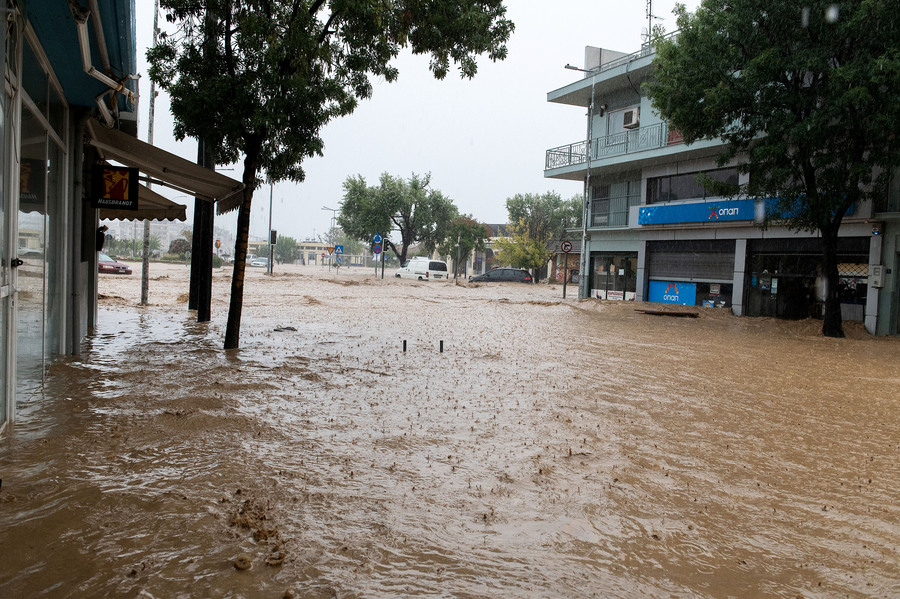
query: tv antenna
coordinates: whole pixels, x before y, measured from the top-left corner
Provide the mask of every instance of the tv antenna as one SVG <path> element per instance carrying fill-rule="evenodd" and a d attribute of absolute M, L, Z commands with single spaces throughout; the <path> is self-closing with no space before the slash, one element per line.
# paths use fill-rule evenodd
<path fill-rule="evenodd" d="M 659 20 L 663 19 L 653 14 L 652 7 L 652 0 L 647 0 L 646 9 L 646 17 L 648 21 L 646 32 L 646 43 L 650 43 L 652 39 L 653 23 L 654 19 Z"/>

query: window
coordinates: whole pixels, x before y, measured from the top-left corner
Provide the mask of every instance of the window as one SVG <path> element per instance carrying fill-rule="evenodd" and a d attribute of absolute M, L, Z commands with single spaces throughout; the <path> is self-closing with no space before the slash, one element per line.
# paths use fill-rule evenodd
<path fill-rule="evenodd" d="M 704 174 L 716 181 L 727 184 L 730 188 L 728 193 L 738 193 L 738 173 L 736 167 L 727 168 L 660 177 L 649 178 L 647 182 L 647 204 L 686 200 L 706 199 L 708 197 L 720 197 L 709 193 L 699 181 L 699 176 Z"/>
<path fill-rule="evenodd" d="M 629 207 L 640 204 L 640 180 L 635 180 L 611 183 L 606 183 L 593 187 L 592 192 L 591 215 L 591 226 L 598 227 L 608 227 L 627 226 Z"/>

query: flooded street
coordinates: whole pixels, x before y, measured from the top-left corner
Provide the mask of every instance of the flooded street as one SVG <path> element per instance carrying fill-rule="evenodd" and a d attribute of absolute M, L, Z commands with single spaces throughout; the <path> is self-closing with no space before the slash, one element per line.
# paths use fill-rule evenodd
<path fill-rule="evenodd" d="M 198 324 L 187 309 L 188 267 L 152 264 L 149 307 L 140 307 L 140 265 L 131 277 L 100 276 L 100 325 L 79 358 L 67 358 L 51 367 L 43 396 L 20 406 L 17 421 L 0 440 L 0 597 L 535 597 L 900 597 L 900 338 L 869 338 L 858 323 L 846 323 L 847 340 L 822 339 L 819 322 L 737 318 L 725 311 L 701 310 L 698 319 L 641 314 L 652 305 L 573 299 L 578 290 L 546 285 L 474 285 L 375 278 L 372 271 L 276 266 L 274 277 L 248 268 L 240 351 L 222 351 L 231 269 L 215 273 L 212 323 Z"/>

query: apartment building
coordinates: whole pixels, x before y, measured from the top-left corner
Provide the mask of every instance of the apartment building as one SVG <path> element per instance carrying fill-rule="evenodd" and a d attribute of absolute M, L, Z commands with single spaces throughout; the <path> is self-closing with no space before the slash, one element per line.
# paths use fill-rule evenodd
<path fill-rule="evenodd" d="M 654 111 L 641 86 L 652 75 L 653 47 L 646 45 L 631 55 L 588 46 L 583 67 L 567 67 L 581 73 L 575 82 L 548 93 L 548 101 L 588 110 L 587 136 L 572 132 L 573 141 L 546 151 L 545 177 L 584 181 L 587 219 L 581 232 L 587 258 L 578 293 L 583 297 L 692 305 L 732 310 L 735 315 L 789 318 L 817 317 L 822 314 L 821 244 L 816 234 L 796 232 L 783 227 L 760 228 L 757 224 L 767 209 L 765 200 L 711 196 L 697 180 L 698 172 L 733 186 L 746 182 L 733 163 L 720 168 L 715 161 L 723 146 L 719 139 L 685 145 L 678 133 Z M 839 235 L 839 269 L 842 293 L 842 315 L 846 321 L 862 321 L 871 334 L 898 334 L 898 272 L 900 261 L 900 187 L 897 180 L 882 201 L 854 206 L 843 222 Z M 581 244 L 577 242 L 568 260 L 580 260 Z"/>

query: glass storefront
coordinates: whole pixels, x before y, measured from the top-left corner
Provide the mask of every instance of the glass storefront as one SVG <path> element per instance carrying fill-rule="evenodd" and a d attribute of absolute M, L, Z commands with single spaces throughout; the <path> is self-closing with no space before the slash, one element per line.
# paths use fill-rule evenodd
<path fill-rule="evenodd" d="M 16 273 L 17 312 L 16 317 L 16 358 L 17 396 L 25 397 L 39 388 L 46 364 L 60 353 L 65 299 L 65 278 L 60 266 L 66 263 L 66 238 L 64 202 L 66 110 L 60 95 L 53 87 L 32 46 L 28 42 L 23 47 L 21 126 L 21 143 L 18 154 L 18 172 L 17 253 L 22 262 Z"/>
<path fill-rule="evenodd" d="M 789 319 L 818 318 L 824 314 L 825 282 L 822 272 L 822 251 L 821 240 L 815 239 L 798 240 L 776 240 L 754 241 L 748 245 L 747 292 L 748 316 L 769 316 Z M 842 318 L 846 320 L 864 321 L 864 309 L 868 292 L 868 256 L 869 240 L 865 238 L 841 238 L 838 244 L 838 265 Z"/>
<path fill-rule="evenodd" d="M 591 253 L 591 262 L 589 287 L 591 291 L 591 297 L 598 299 L 631 300 L 635 299 L 637 253 Z"/>

